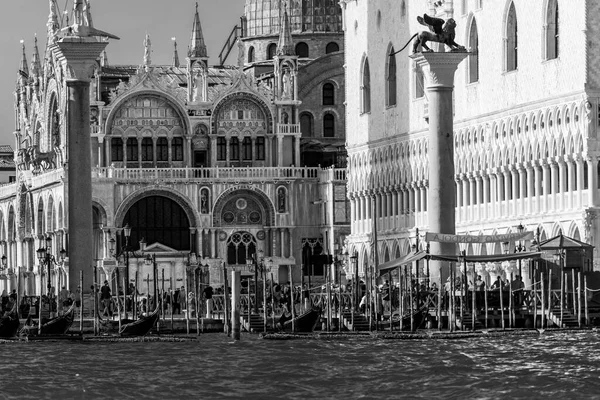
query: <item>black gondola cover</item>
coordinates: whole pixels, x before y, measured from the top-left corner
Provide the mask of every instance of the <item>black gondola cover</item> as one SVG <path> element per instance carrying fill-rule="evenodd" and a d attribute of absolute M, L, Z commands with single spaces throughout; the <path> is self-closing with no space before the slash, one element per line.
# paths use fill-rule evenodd
<path fill-rule="evenodd" d="M 143 336 L 147 335 L 155 324 L 159 317 L 159 308 L 157 307 L 154 312 L 149 315 L 140 317 L 139 319 L 133 322 L 123 325 L 119 334 L 122 336 Z"/>

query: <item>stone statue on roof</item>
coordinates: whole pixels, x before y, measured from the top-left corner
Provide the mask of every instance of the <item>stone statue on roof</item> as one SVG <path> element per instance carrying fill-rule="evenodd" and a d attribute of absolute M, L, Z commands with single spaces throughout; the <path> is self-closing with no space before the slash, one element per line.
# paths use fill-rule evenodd
<path fill-rule="evenodd" d="M 120 38 L 104 31 L 102 31 L 93 27 L 93 23 L 91 15 L 91 9 L 90 0 L 74 0 L 73 15 L 74 19 L 73 24 L 62 29 L 61 32 L 64 36 L 87 37 L 104 37 L 119 40 Z"/>

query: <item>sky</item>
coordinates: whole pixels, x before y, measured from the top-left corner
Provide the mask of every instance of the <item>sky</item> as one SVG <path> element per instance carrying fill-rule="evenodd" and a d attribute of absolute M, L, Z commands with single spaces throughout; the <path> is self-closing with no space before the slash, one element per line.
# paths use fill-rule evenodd
<path fill-rule="evenodd" d="M 210 58 L 209 64 L 218 64 L 218 55 L 235 24 L 239 24 L 239 18 L 243 15 L 245 0 L 91 0 L 93 22 L 95 27 L 120 37 L 119 41 L 111 40 L 107 48 L 109 64 L 142 64 L 144 51 L 143 43 L 146 32 L 150 35 L 152 44 L 152 63 L 166 65 L 171 64 L 173 52 L 172 36 L 177 38 L 180 61 L 184 62 L 190 38 L 196 1 L 198 3 L 200 18 Z M 16 79 L 21 56 L 21 40 L 25 41 L 28 66 L 31 62 L 34 36 L 37 32 L 39 50 L 42 58 L 46 42 L 46 25 L 49 13 L 48 0 L 0 0 L 2 5 L 0 32 L 0 119 L 2 123 L 0 131 L 0 145 L 8 144 L 15 148 L 13 133 L 15 129 L 13 105 Z M 69 2 L 68 11 L 72 10 L 72 0 L 57 0 L 61 12 L 65 7 L 65 1 Z M 235 48 L 226 63 L 236 64 Z"/>

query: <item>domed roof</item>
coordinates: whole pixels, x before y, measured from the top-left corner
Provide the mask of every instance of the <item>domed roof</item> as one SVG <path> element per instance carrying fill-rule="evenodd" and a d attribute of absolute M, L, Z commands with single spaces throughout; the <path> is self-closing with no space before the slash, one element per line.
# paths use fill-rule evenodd
<path fill-rule="evenodd" d="M 342 29 L 341 18 L 341 9 L 337 0 L 287 0 L 287 6 L 291 27 L 293 33 L 306 32 L 336 32 L 341 33 Z M 280 33 L 281 18 L 283 14 L 286 2 L 282 0 L 246 0 L 245 11 L 246 24 L 244 33 L 246 37 L 251 36 L 276 35 Z"/>

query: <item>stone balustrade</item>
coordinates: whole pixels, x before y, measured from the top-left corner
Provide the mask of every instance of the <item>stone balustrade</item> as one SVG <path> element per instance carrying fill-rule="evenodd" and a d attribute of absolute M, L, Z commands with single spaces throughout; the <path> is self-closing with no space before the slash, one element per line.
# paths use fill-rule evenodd
<path fill-rule="evenodd" d="M 267 180 L 318 179 L 324 179 L 323 173 L 333 174 L 333 177 L 337 180 L 341 180 L 345 175 L 345 170 L 340 170 L 341 172 L 323 170 L 319 168 L 301 167 L 222 167 L 200 168 L 150 168 L 146 169 L 134 168 L 125 168 L 103 167 L 93 169 L 92 177 L 98 179 L 112 179 L 136 181 L 154 180 L 158 179 L 175 180 L 210 180 L 208 181 L 225 180 L 241 181 L 248 180 L 256 181 Z"/>
<path fill-rule="evenodd" d="M 277 124 L 277 133 L 280 134 L 290 135 L 295 134 L 299 134 L 301 133 L 299 124 Z"/>

